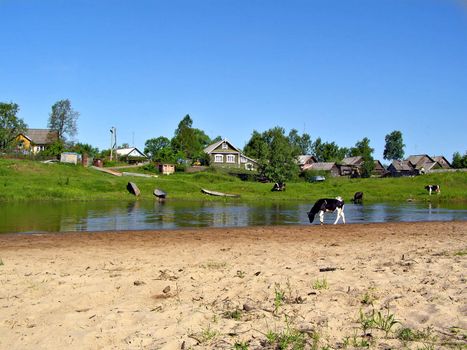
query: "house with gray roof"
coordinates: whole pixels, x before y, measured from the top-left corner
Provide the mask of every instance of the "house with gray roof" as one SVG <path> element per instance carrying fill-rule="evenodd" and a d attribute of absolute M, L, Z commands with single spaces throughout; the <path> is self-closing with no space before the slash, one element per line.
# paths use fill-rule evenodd
<path fill-rule="evenodd" d="M 223 139 L 206 147 L 203 151 L 208 154 L 210 158 L 210 165 L 217 167 L 231 167 L 240 168 L 248 170 L 256 170 L 258 166 L 257 161 L 243 154 L 241 150 L 235 146 L 229 141 L 227 139 Z"/>
<path fill-rule="evenodd" d="M 34 154 L 38 153 L 44 150 L 49 146 L 58 140 L 58 132 L 50 129 L 27 129 L 24 133 L 20 133 L 17 137 L 18 149 L 25 152 L 30 152 Z"/>

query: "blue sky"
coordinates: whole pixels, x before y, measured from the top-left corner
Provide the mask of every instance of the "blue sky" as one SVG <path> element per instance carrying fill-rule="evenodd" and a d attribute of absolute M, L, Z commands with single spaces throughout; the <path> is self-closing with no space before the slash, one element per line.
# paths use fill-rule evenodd
<path fill-rule="evenodd" d="M 467 145 L 467 2 L 458 0 L 267 0 L 169 0 L 163 1 L 75 0 L 0 0 L 0 101 L 20 104 L 20 117 L 32 128 L 46 128 L 52 104 L 61 99 L 70 99 L 74 109 L 80 113 L 76 140 L 103 149 L 110 147 L 110 127 L 116 126 L 119 144 L 128 143 L 143 150 L 146 139 L 161 136 L 171 138 L 180 120 L 189 113 L 195 127 L 203 130 L 212 138 L 221 135 L 242 149 L 255 129 L 261 132 L 276 126 L 308 133 L 314 141 L 317 137 L 349 148 L 366 136 L 375 150 L 374 157 L 382 160 L 385 136 L 395 129 L 403 133 L 406 154 L 445 155 L 450 161 L 455 151 L 466 152 Z"/>

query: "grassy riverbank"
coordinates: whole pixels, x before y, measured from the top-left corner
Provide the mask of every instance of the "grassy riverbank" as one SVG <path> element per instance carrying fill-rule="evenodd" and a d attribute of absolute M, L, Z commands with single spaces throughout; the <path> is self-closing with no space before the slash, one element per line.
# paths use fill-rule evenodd
<path fill-rule="evenodd" d="M 255 201 L 295 200 L 310 201 L 322 197 L 334 197 L 340 195 L 348 202 L 356 191 L 364 191 L 365 200 L 371 202 L 396 201 L 405 201 L 409 199 L 416 201 L 467 201 L 467 173 L 460 172 L 433 174 L 410 178 L 378 178 L 364 179 L 328 178 L 324 183 L 287 182 L 287 192 L 271 192 L 272 183 L 245 182 L 231 176 L 211 172 L 190 174 L 183 173 L 151 178 L 134 177 L 130 176 L 118 177 L 99 172 L 93 169 L 65 164 L 47 164 L 25 160 L 0 159 L 0 201 L 47 200 L 120 200 L 133 198 L 126 190 L 127 181 L 135 182 L 142 192 L 141 199 L 154 199 L 152 192 L 156 187 L 167 191 L 170 199 L 189 200 L 227 200 L 221 197 L 213 197 L 201 193 L 201 188 L 241 195 L 240 200 Z M 424 185 L 432 183 L 441 185 L 441 194 L 430 198 L 424 189 Z"/>

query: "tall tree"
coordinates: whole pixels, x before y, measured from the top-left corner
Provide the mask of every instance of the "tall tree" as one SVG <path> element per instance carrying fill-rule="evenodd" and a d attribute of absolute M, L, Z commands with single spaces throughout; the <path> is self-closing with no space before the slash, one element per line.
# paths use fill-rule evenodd
<path fill-rule="evenodd" d="M 453 155 L 452 164 L 451 164 L 453 168 L 458 169 L 467 168 L 467 153 L 466 151 L 462 157 L 459 152 L 455 152 Z"/>
<path fill-rule="evenodd" d="M 306 155 L 310 153 L 312 144 L 310 135 L 306 133 L 302 133 L 301 137 L 296 129 L 291 129 L 288 136 L 289 143 L 291 144 L 294 149 L 294 153 L 297 155 Z"/>
<path fill-rule="evenodd" d="M 285 135 L 284 129 L 280 127 L 276 127 L 261 133 L 254 131 L 251 138 L 244 149 L 246 155 L 256 159 L 259 164 L 259 171 L 269 180 L 275 182 L 284 182 L 291 179 L 298 174 L 298 166 L 296 162 L 296 150 Z"/>
<path fill-rule="evenodd" d="M 196 159 L 203 158 L 204 154 L 203 149 L 212 142 L 210 139 L 202 130 L 198 129 L 192 127 L 193 121 L 189 115 L 187 114 L 179 123 L 174 136 L 171 141 L 171 143 L 174 153 L 182 153 L 186 158 L 191 159 Z"/>
<path fill-rule="evenodd" d="M 13 148 L 16 138 L 20 133 L 24 133 L 27 128 L 26 123 L 20 118 L 16 116 L 19 110 L 19 106 L 15 103 L 0 103 L 0 150 L 7 150 Z"/>
<path fill-rule="evenodd" d="M 322 142 L 321 138 L 317 138 L 312 144 L 312 154 L 321 162 L 339 162 L 348 155 L 349 149 L 344 147 L 340 147 L 334 142 L 328 143 L 330 142 Z"/>
<path fill-rule="evenodd" d="M 363 177 L 370 177 L 373 171 L 375 166 L 374 161 L 372 154 L 374 151 L 374 149 L 370 147 L 370 140 L 366 137 L 357 142 L 355 146 L 350 149 L 350 156 L 362 156 L 363 158 L 362 174 L 360 175 Z"/>
<path fill-rule="evenodd" d="M 65 135 L 66 134 L 71 137 L 77 134 L 77 120 L 79 116 L 79 112 L 73 110 L 71 106 L 71 102 L 67 99 L 56 102 L 52 107 L 52 111 L 49 116 L 48 127 L 52 130 L 57 131 L 59 140 L 63 142 L 66 140 Z"/>
<path fill-rule="evenodd" d="M 145 142 L 145 146 L 144 151 L 148 156 L 150 156 L 153 161 L 169 161 L 168 159 L 164 159 L 170 154 L 170 158 L 172 159 L 173 154 L 170 141 L 169 139 L 163 136 L 158 137 L 150 139 Z"/>
<path fill-rule="evenodd" d="M 398 131 L 394 131 L 389 134 L 385 136 L 385 148 L 383 154 L 384 159 L 391 160 L 399 160 L 403 159 L 404 155 L 404 149 L 405 145 L 403 142 L 402 132 Z"/>

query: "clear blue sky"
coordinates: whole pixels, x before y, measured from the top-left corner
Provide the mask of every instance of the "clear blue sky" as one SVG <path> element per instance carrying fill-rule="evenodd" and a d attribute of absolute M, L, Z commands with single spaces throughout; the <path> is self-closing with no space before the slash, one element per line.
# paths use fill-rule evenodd
<path fill-rule="evenodd" d="M 60 99 L 70 99 L 74 109 L 80 113 L 76 140 L 103 149 L 110 147 L 110 127 L 117 127 L 118 143 L 132 143 L 143 151 L 146 139 L 161 136 L 172 137 L 179 121 L 189 113 L 196 128 L 202 129 L 212 138 L 221 135 L 242 149 L 254 130 L 261 131 L 277 126 L 309 133 L 311 137 L 349 147 L 368 136 L 376 158 L 383 160 L 384 136 L 394 130 L 401 130 L 406 145 L 405 154 L 445 155 L 450 161 L 454 151 L 467 151 L 467 2 L 458 0 L 190 0 L 142 1 L 96 0 L 0 0 L 0 101 L 20 104 L 20 116 L 31 128 L 46 128 L 51 106 Z"/>

